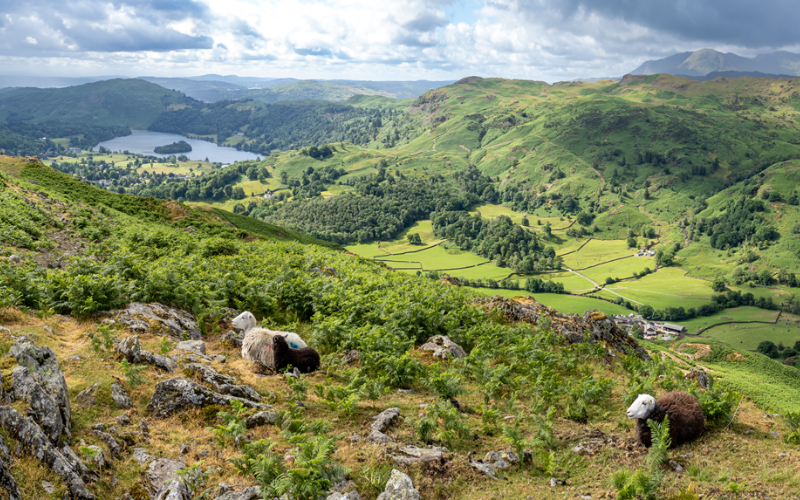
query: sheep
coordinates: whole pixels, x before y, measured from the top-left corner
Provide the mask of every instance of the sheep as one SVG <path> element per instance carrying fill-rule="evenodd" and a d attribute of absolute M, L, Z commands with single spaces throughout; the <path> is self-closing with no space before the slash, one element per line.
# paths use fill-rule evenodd
<path fill-rule="evenodd" d="M 303 373 L 310 373 L 316 371 L 320 365 L 320 356 L 313 348 L 305 347 L 298 349 L 291 349 L 285 338 L 281 336 L 277 335 L 272 338 L 272 348 L 274 352 L 274 370 L 279 371 L 290 365 L 296 368 Z"/>
<path fill-rule="evenodd" d="M 675 447 L 698 438 L 704 430 L 705 416 L 697 399 L 692 395 L 682 392 L 671 392 L 656 400 L 648 394 L 641 394 L 627 410 L 627 414 L 630 419 L 637 419 L 636 426 L 636 441 L 648 448 L 651 446 L 651 431 L 647 423 L 648 419 L 662 423 L 665 415 L 669 415 L 669 434 L 671 441 L 670 447 Z"/>
<path fill-rule="evenodd" d="M 244 312 L 232 320 L 231 324 L 233 328 L 243 330 L 245 335 L 242 344 L 242 357 L 249 361 L 257 362 L 270 367 L 272 363 L 269 360 L 268 352 L 270 351 L 273 337 L 277 336 L 281 336 L 285 337 L 290 347 L 296 349 L 307 347 L 306 343 L 295 333 L 275 331 L 264 328 L 256 327 L 257 323 L 253 314 L 249 312 Z"/>

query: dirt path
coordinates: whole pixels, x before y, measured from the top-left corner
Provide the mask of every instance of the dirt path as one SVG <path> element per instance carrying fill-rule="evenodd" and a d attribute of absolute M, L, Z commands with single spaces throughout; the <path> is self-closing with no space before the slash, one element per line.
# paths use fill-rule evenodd
<path fill-rule="evenodd" d="M 463 145 L 458 145 L 467 152 L 468 152 L 472 151 Z"/>

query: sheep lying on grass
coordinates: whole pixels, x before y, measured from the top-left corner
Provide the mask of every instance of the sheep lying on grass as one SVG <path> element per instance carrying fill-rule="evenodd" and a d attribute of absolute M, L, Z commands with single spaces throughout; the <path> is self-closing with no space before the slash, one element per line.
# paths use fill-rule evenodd
<path fill-rule="evenodd" d="M 272 340 L 272 347 L 274 351 L 274 369 L 278 371 L 283 369 L 290 365 L 298 369 L 303 373 L 310 373 L 316 371 L 320 365 L 320 356 L 313 348 L 305 347 L 298 349 L 291 349 L 285 338 L 279 335 L 275 335 Z"/>
<path fill-rule="evenodd" d="M 651 430 L 647 424 L 647 420 L 654 420 L 660 423 L 664 421 L 664 416 L 669 415 L 669 434 L 672 448 L 696 439 L 703 433 L 705 422 L 705 417 L 699 403 L 695 397 L 683 392 L 671 392 L 656 400 L 648 394 L 641 394 L 627 410 L 628 418 L 637 419 L 636 428 L 636 441 L 649 448 L 651 444 Z"/>
<path fill-rule="evenodd" d="M 281 336 L 287 341 L 287 345 L 293 349 L 298 349 L 307 347 L 306 343 L 295 333 L 291 332 L 274 331 L 265 328 L 257 327 L 257 323 L 253 314 L 249 312 L 244 312 L 232 320 L 231 324 L 235 329 L 244 330 L 244 338 L 242 342 L 242 357 L 248 361 L 257 362 L 271 368 L 273 364 L 271 358 L 272 341 L 275 336 Z"/>

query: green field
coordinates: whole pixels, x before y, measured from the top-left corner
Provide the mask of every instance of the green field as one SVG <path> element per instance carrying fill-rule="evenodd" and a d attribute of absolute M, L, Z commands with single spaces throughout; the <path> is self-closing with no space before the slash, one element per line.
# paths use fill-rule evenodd
<path fill-rule="evenodd" d="M 450 271 L 459 268 L 464 268 L 478 265 L 488 263 L 488 260 L 473 254 L 464 251 L 453 249 L 446 249 L 441 246 L 435 246 L 416 253 L 394 256 L 381 257 L 377 259 L 393 267 L 410 267 L 409 263 L 418 264 L 422 270 L 429 271 L 433 270 Z M 455 274 L 454 270 L 451 274 Z"/>
<path fill-rule="evenodd" d="M 607 277 L 623 279 L 631 277 L 634 272 L 640 273 L 646 268 L 653 269 L 656 267 L 655 260 L 650 257 L 629 257 L 579 271 L 582 274 L 600 283 L 604 283 Z"/>
<path fill-rule="evenodd" d="M 625 240 L 618 240 L 606 241 L 594 239 L 590 241 L 578 251 L 565 256 L 564 259 L 564 264 L 569 267 L 577 270 L 584 269 L 591 266 L 614 259 L 633 255 L 638 250 L 628 248 L 627 244 Z M 654 268 L 654 263 L 649 267 Z"/>
<path fill-rule="evenodd" d="M 780 312 L 761 309 L 753 307 L 746 306 L 744 307 L 731 308 L 709 316 L 682 321 L 681 324 L 686 327 L 688 333 L 694 333 L 701 329 L 718 323 L 722 323 L 730 321 L 774 321 Z"/>

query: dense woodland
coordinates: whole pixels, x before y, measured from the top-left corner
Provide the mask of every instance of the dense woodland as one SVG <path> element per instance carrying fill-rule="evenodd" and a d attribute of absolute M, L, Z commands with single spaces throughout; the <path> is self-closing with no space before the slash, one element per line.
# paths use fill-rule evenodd
<path fill-rule="evenodd" d="M 70 147 L 89 149 L 95 146 L 100 142 L 132 134 L 128 127 L 110 126 L 102 126 L 82 124 L 69 124 L 57 122 L 37 123 L 11 122 L 0 122 L 0 149 L 9 155 L 22 156 L 44 156 L 51 153 L 63 152 Z M 68 146 L 52 142 L 53 138 L 68 138 Z"/>

